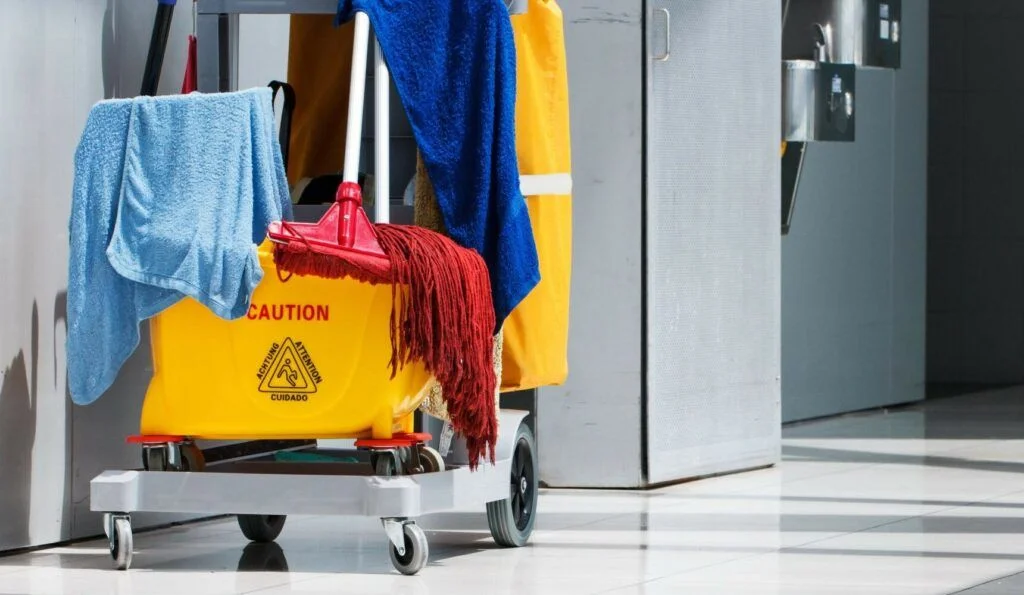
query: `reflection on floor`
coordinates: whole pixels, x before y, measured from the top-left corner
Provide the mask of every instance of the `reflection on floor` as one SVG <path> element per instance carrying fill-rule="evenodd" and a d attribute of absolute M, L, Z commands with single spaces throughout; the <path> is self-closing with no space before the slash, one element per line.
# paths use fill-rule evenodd
<path fill-rule="evenodd" d="M 1024 544 L 1024 389 L 1006 389 L 990 393 L 941 400 L 907 410 L 852 416 L 786 428 L 783 463 L 779 468 L 701 481 L 648 493 L 551 491 L 544 494 L 532 547 L 515 550 L 498 549 L 490 541 L 482 513 L 430 518 L 431 562 L 417 577 L 402 577 L 393 572 L 378 522 L 324 518 L 290 518 L 277 545 L 247 545 L 232 521 L 211 522 L 138 535 L 133 571 L 113 572 L 105 545 L 99 542 L 0 559 L 0 593 L 193 595 L 245 593 L 459 595 L 612 593 L 622 595 L 691 594 L 752 595 L 941 595 L 962 592 L 972 595 L 1024 594 Z"/>

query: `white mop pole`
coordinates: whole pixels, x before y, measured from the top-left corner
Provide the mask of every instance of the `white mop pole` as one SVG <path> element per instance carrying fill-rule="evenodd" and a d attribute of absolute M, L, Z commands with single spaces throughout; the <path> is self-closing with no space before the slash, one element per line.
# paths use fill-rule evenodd
<path fill-rule="evenodd" d="M 375 48 L 375 154 L 375 213 L 374 222 L 379 223 L 389 223 L 390 205 L 390 165 L 389 161 L 390 141 L 389 119 L 390 115 L 389 103 L 390 95 L 390 76 L 379 42 L 375 41 Z"/>
<path fill-rule="evenodd" d="M 368 45 L 370 25 L 368 16 L 364 13 L 358 11 L 355 16 L 353 57 L 351 73 L 350 94 L 344 158 L 343 181 L 348 182 L 358 182 L 359 163 L 366 78 L 366 72 Z"/>

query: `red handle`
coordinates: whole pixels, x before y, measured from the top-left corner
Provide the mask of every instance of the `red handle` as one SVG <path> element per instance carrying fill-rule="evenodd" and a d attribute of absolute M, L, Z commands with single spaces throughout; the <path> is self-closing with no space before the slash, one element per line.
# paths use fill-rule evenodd
<path fill-rule="evenodd" d="M 357 211 L 362 205 L 361 187 L 355 182 L 344 182 L 339 185 L 336 195 L 336 202 L 339 203 L 341 219 L 338 226 L 338 244 L 343 247 L 351 248 L 355 240 L 355 228 Z"/>

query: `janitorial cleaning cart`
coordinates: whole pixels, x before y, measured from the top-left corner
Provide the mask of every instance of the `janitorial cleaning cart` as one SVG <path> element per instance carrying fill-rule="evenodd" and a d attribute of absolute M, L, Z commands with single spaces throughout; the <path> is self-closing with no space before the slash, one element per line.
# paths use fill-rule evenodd
<path fill-rule="evenodd" d="M 428 540 L 414 520 L 421 515 L 471 507 L 485 508 L 493 540 L 504 546 L 524 546 L 532 532 L 537 510 L 538 464 L 534 439 L 524 411 L 500 410 L 495 462 L 483 462 L 472 471 L 464 441 L 447 426 L 439 437 L 415 431 L 415 415 L 435 381 L 424 366 L 413 363 L 392 374 L 387 364 L 393 349 L 388 333 L 393 298 L 391 286 L 305 276 L 288 277 L 276 269 L 271 239 L 259 246 L 258 257 L 265 274 L 254 293 L 247 316 L 227 321 L 187 297 L 150 320 L 154 374 L 145 397 L 138 435 L 128 439 L 141 450 L 141 469 L 105 471 L 91 481 L 91 510 L 104 513 L 104 527 L 117 569 L 128 569 L 133 558 L 132 514 L 142 511 L 207 515 L 234 514 L 245 537 L 255 542 L 272 542 L 282 531 L 287 515 L 349 515 L 381 519 L 394 567 L 403 574 L 416 574 L 428 559 Z M 231 15 L 238 13 L 334 13 L 337 0 L 197 0 L 199 91 L 223 91 L 222 67 Z M 357 181 L 370 23 L 365 13 L 355 17 L 355 36 L 343 181 Z M 378 44 L 375 54 L 375 222 L 389 221 L 388 71 Z M 173 1 L 161 0 L 146 84 L 154 90 Z M 524 194 L 568 194 L 564 176 L 523 176 Z M 257 452 L 230 445 L 203 450 L 197 440 L 255 441 L 269 448 Z M 321 439 L 355 439 L 353 449 L 320 448 Z M 526 8 L 517 1 L 510 12 Z"/>

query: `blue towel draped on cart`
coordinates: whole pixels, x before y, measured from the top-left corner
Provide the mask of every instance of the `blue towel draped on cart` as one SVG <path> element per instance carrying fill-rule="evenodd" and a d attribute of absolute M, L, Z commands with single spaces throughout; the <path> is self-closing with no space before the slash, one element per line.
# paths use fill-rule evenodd
<path fill-rule="evenodd" d="M 274 122 L 270 88 L 229 93 L 144 97 L 99 102 L 92 109 L 75 155 L 75 173 L 69 229 L 70 239 L 67 355 L 70 393 L 74 402 L 88 405 L 106 392 L 139 341 L 139 324 L 189 295 L 223 318 L 234 319 L 246 314 L 252 293 L 263 276 L 256 250 L 272 220 L 291 219 L 291 204 Z"/>
<path fill-rule="evenodd" d="M 540 280 L 537 250 L 525 201 L 520 191 L 515 139 L 516 53 L 509 13 L 502 0 L 339 0 L 337 22 L 349 21 L 357 11 L 366 13 L 377 36 L 430 177 L 449 236 L 460 245 L 478 250 L 488 265 L 498 326 Z"/>

